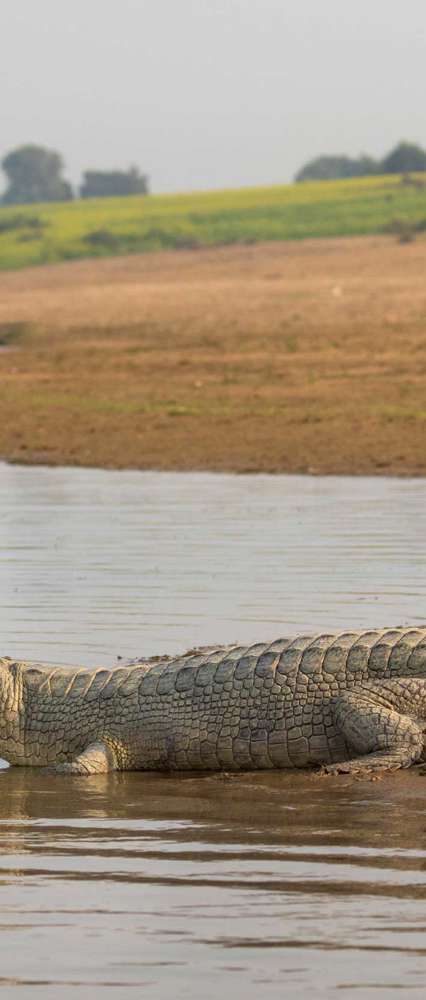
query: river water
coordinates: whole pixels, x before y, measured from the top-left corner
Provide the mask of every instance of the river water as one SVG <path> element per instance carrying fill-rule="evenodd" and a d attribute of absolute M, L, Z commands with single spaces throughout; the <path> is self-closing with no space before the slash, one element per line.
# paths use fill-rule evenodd
<path fill-rule="evenodd" d="M 0 773 L 0 996 L 26 998 L 175 998 L 376 997 L 424 996 L 426 972 L 426 780 L 413 769 L 373 781 L 280 772 L 205 777 L 130 774 L 64 779 L 29 770 L 4 768 Z M 0 597 L 2 654 L 48 661 L 113 664 L 121 657 L 177 651 L 198 643 L 250 641 L 306 630 L 419 623 L 426 621 L 426 482 L 421 480 L 189 475 L 0 466 Z"/>

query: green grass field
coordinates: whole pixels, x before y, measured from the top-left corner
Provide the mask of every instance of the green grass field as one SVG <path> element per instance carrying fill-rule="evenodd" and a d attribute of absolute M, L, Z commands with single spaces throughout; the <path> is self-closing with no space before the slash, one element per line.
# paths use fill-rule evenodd
<path fill-rule="evenodd" d="M 137 252 L 262 241 L 358 235 L 393 231 L 408 239 L 416 232 L 426 230 L 426 182 L 423 175 L 406 179 L 390 175 L 353 180 L 321 182 L 259 188 L 239 189 L 201 193 L 89 200 L 64 203 L 0 208 L 0 269 L 14 269 L 26 266 L 89 257 L 102 257 Z"/>

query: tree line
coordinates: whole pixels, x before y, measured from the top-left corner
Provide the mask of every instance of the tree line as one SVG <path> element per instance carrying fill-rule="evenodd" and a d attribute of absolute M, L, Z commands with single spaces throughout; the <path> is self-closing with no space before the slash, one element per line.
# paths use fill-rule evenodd
<path fill-rule="evenodd" d="M 63 177 L 64 163 L 60 154 L 41 146 L 28 144 L 17 148 L 9 152 L 0 162 L 9 184 L 0 200 L 2 205 L 27 204 L 41 202 L 71 201 L 74 197 L 88 198 L 132 195 L 145 195 L 149 193 L 148 177 L 133 166 L 126 170 L 88 170 L 84 172 L 82 182 L 77 192 L 73 190 L 72 185 Z"/>
<path fill-rule="evenodd" d="M 133 166 L 126 170 L 86 170 L 78 190 L 74 191 L 70 183 L 63 177 L 64 165 L 62 156 L 57 152 L 41 146 L 28 144 L 10 151 L 0 163 L 7 177 L 8 185 L 0 201 L 4 205 L 67 201 L 76 197 L 89 198 L 135 195 L 145 195 L 149 193 L 149 179 L 138 168 Z M 306 163 L 295 176 L 295 182 L 313 180 L 342 179 L 383 174 L 407 174 L 415 172 L 426 172 L 426 151 L 418 145 L 401 141 L 380 161 L 364 154 L 355 159 L 344 155 L 320 156 Z"/>
<path fill-rule="evenodd" d="M 426 151 L 418 145 L 406 142 L 400 142 L 382 159 L 377 160 L 367 155 L 362 155 L 358 158 L 350 158 L 344 155 L 320 156 L 306 163 L 298 172 L 295 177 L 296 182 L 315 180 L 343 179 L 357 177 L 388 174 L 405 174 L 426 171 Z"/>

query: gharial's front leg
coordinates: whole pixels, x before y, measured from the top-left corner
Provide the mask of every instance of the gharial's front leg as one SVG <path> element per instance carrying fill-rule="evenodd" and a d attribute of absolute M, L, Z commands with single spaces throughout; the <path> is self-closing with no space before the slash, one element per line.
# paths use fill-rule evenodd
<path fill-rule="evenodd" d="M 372 684 L 369 691 L 355 691 L 349 692 L 337 699 L 333 707 L 333 716 L 338 729 L 344 737 L 350 749 L 354 751 L 354 757 L 348 760 L 324 766 L 323 771 L 328 774 L 349 773 L 355 774 L 406 768 L 420 759 L 423 751 L 423 732 L 421 726 L 406 714 L 407 708 L 407 692 L 405 683 L 400 681 L 401 707 L 396 707 L 398 702 L 398 682 L 392 682 L 392 700 L 396 702 L 395 708 L 387 702 L 385 695 L 389 693 L 389 686 L 384 692 L 381 686 Z"/>
<path fill-rule="evenodd" d="M 117 763 L 115 755 L 110 747 L 101 741 L 98 741 L 91 744 L 70 762 L 60 763 L 54 765 L 48 769 L 56 774 L 68 774 L 85 776 L 109 772 L 117 769 Z"/>

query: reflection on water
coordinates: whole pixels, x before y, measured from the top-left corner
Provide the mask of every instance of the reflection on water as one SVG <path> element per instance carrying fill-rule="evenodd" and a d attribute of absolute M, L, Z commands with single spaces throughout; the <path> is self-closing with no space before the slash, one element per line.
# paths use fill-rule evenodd
<path fill-rule="evenodd" d="M 250 1000 L 260 997 L 327 997 L 354 990 L 361 997 L 423 995 L 426 970 L 425 917 L 426 891 L 425 795 L 423 779 L 414 771 L 373 782 L 280 773 L 198 778 L 135 774 L 64 780 L 26 771 L 2 771 L 0 783 L 0 883 L 1 889 L 0 984 L 19 987 L 19 997 L 31 998 L 36 985 L 49 998 L 66 986 L 64 995 L 101 997 L 105 994 L 126 998 L 142 987 L 152 998 L 234 996 Z"/>
<path fill-rule="evenodd" d="M 27 1000 L 62 997 L 124 1000 L 142 994 L 157 1000 L 299 998 L 423 996 L 426 971 L 426 780 L 413 770 L 372 781 L 288 773 L 190 776 L 131 774 L 65 779 L 23 769 L 0 770 L 0 995 Z M 2 653 L 86 663 L 114 662 L 115 656 L 171 651 L 199 642 L 258 639 L 298 629 L 417 622 L 426 620 L 424 561 L 426 514 L 424 481 L 146 474 L 0 467 L 0 590 Z"/>
<path fill-rule="evenodd" d="M 3 654 L 87 664 L 113 663 L 117 655 L 132 657 L 181 650 L 197 644 L 255 641 L 298 630 L 417 623 L 426 619 L 426 580 L 424 572 L 424 540 L 426 536 L 426 481 L 371 478 L 325 478 L 119 472 L 71 469 L 34 469 L 0 465 L 0 603 Z"/>

